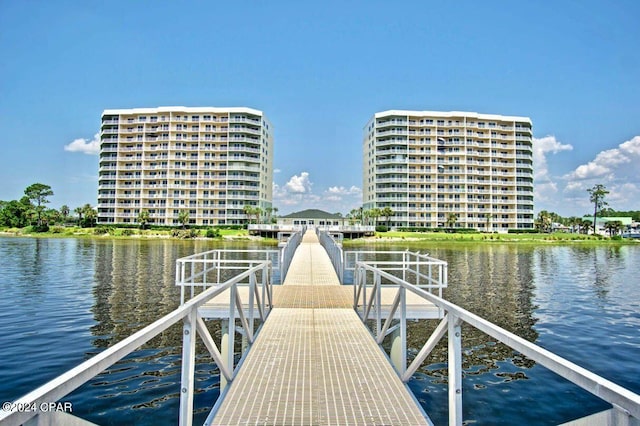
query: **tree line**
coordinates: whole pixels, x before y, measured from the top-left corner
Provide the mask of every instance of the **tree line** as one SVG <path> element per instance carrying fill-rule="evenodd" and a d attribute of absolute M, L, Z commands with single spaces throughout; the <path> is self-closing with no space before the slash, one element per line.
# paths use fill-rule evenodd
<path fill-rule="evenodd" d="M 74 224 L 83 227 L 91 227 L 96 225 L 97 211 L 89 204 L 77 207 L 72 212 L 69 206 L 63 205 L 60 209 L 46 208 L 50 198 L 55 194 L 49 185 L 35 183 L 28 186 L 24 191 L 24 195 L 18 200 L 0 201 L 0 226 L 16 228 L 23 228 L 31 225 L 34 231 L 41 232 L 46 232 L 50 226 L 59 225 Z"/>
<path fill-rule="evenodd" d="M 570 228 L 571 232 L 583 233 L 587 234 L 591 229 L 595 234 L 597 217 L 631 217 L 633 222 L 640 222 L 640 211 L 617 211 L 609 207 L 605 197 L 609 192 L 604 185 L 598 184 L 587 190 L 590 202 L 594 205 L 592 220 L 585 220 L 584 217 L 563 217 L 555 213 L 544 210 L 539 213 L 535 221 L 536 228 L 541 232 L 551 232 L 555 224 L 559 224 Z M 603 226 L 610 236 L 618 235 L 623 230 L 623 224 L 619 221 L 608 221 Z"/>

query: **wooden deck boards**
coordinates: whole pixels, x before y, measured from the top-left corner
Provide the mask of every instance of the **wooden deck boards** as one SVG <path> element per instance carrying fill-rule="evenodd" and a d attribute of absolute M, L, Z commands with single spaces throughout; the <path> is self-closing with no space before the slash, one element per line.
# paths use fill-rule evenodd
<path fill-rule="evenodd" d="M 274 291 L 274 308 L 214 418 L 214 424 L 223 425 L 257 424 L 284 425 L 333 425 L 337 424 L 374 425 L 415 425 L 428 424 L 421 410 L 352 308 L 352 288 L 341 286 L 326 253 L 313 233 L 307 231 L 295 255 L 283 286 Z"/>

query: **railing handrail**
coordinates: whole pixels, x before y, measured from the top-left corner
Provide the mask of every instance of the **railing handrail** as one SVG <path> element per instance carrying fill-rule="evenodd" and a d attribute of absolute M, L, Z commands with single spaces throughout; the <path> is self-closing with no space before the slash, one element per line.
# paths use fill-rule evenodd
<path fill-rule="evenodd" d="M 438 295 L 442 298 L 442 290 L 448 286 L 448 262 L 431 257 L 427 253 L 413 252 L 408 250 L 402 251 L 390 251 L 345 251 L 344 256 L 343 271 L 355 271 L 357 263 L 361 261 L 369 265 L 373 265 L 376 267 L 384 266 L 386 271 L 397 271 L 402 272 L 402 279 L 406 281 L 410 277 L 414 277 L 415 281 L 414 284 L 421 288 L 434 289 L 438 291 Z M 360 260 L 358 259 L 368 255 L 391 255 L 399 258 L 396 260 Z M 356 296 L 357 289 L 354 284 L 354 300 Z"/>
<path fill-rule="evenodd" d="M 204 289 L 213 285 L 218 285 L 223 279 L 221 272 L 224 270 L 245 269 L 245 265 L 250 265 L 267 260 L 271 261 L 273 267 L 281 268 L 281 256 L 279 250 L 247 249 L 215 249 L 176 259 L 175 282 L 176 286 L 180 286 L 181 298 L 181 305 L 185 300 L 185 289 L 191 286 L 191 297 L 193 297 L 197 286 Z M 259 259 L 234 259 L 229 257 L 240 253 L 244 254 L 249 253 L 258 255 Z M 215 276 L 213 280 L 206 282 L 209 272 L 214 272 Z M 202 270 L 195 270 L 194 265 L 199 265 Z M 238 267 L 225 266 L 233 263 Z M 269 273 L 270 278 L 274 280 L 274 275 Z M 201 278 L 203 281 L 196 281 Z"/>
<path fill-rule="evenodd" d="M 316 233 L 318 236 L 320 244 L 323 246 L 329 257 L 341 284 L 344 284 L 344 257 L 342 245 L 336 241 L 333 235 L 325 229 L 316 228 Z M 342 234 L 340 234 L 340 241 L 342 238 Z"/>
<path fill-rule="evenodd" d="M 304 228 L 302 230 L 295 232 L 289 236 L 285 244 L 281 247 L 280 254 L 280 275 L 281 283 L 284 283 L 291 262 L 294 254 L 302 239 Z"/>
<path fill-rule="evenodd" d="M 429 301 L 447 313 L 444 319 L 408 368 L 400 373 L 402 379 L 407 382 L 438 341 L 447 331 L 446 324 L 451 331 L 453 326 L 459 330 L 459 323 L 464 322 L 483 332 L 591 393 L 637 419 L 640 419 L 640 395 L 639 395 L 539 346 L 520 337 L 458 306 L 401 279 L 364 262 L 357 262 L 356 270 L 370 271 L 379 278 L 373 280 L 379 284 L 380 277 L 390 281 L 398 286 L 399 293 L 394 301 L 389 318 L 380 332 L 385 333 L 396 310 L 406 308 L 403 293 L 407 290 Z M 450 404 L 452 392 L 455 398 L 461 398 L 461 387 L 452 391 L 451 386 L 456 386 L 456 381 L 450 378 L 449 383 Z M 366 279 L 354 280 L 354 285 L 362 287 L 367 285 Z M 450 423 L 459 424 L 451 421 L 451 413 L 458 410 L 461 418 L 461 407 L 450 407 Z M 381 291 L 381 286 L 374 283 L 377 292 Z M 357 310 L 358 300 L 354 296 L 354 306 Z M 358 296 L 365 293 L 358 291 Z M 456 338 L 461 338 L 458 331 Z M 457 366 L 459 373 L 462 367 Z M 367 320 L 365 313 L 363 321 Z M 370 307 L 364 311 L 369 312 Z"/>
<path fill-rule="evenodd" d="M 199 307 L 240 282 L 250 277 L 260 270 L 264 270 L 270 268 L 270 261 L 262 261 L 257 265 L 215 287 L 210 288 L 149 325 L 100 353 L 16 400 L 13 406 L 34 406 L 59 400 L 108 368 L 159 334 L 187 317 L 196 313 Z M 0 413 L 0 420 L 3 424 L 16 425 L 22 424 L 38 414 L 37 412 L 4 412 Z M 225 367 L 219 365 L 221 370 Z M 229 301 L 233 304 L 237 301 Z"/>

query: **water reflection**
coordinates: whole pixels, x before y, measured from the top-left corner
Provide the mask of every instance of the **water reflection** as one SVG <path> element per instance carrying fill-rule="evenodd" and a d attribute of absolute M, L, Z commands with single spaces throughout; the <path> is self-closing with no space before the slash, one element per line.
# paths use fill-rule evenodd
<path fill-rule="evenodd" d="M 13 400 L 154 321 L 177 306 L 180 294 L 173 284 L 176 258 L 217 247 L 212 241 L 163 241 L 0 238 L 0 330 L 0 389 L 4 400 Z M 430 246 L 392 245 L 375 247 L 380 249 L 419 250 L 449 262 L 449 286 L 444 297 L 491 321 L 636 392 L 640 392 L 640 334 L 640 285 L 640 246 L 598 247 L 574 246 L 470 245 L 458 244 Z M 525 360 L 475 330 L 467 327 L 463 328 L 465 418 L 469 421 L 497 424 L 555 424 L 598 410 L 598 403 L 558 377 Z M 72 394 L 75 414 L 100 424 L 175 424 L 178 410 L 181 336 L 179 326 L 172 328 Z M 446 423 L 446 338 L 408 385 L 437 424 Z M 200 414 L 213 403 L 218 391 L 218 371 L 207 356 L 199 356 L 196 375 L 199 391 L 195 398 Z M 409 345 L 413 354 L 422 347 L 435 324 L 422 321 L 409 324 Z M 253 243 L 226 244 L 224 248 L 260 248 Z"/>
<path fill-rule="evenodd" d="M 534 287 L 532 248 L 506 245 L 492 246 L 457 245 L 453 247 L 445 247 L 429 248 L 429 255 L 447 261 L 449 265 L 449 285 L 443 294 L 444 298 L 522 337 L 530 341 L 535 341 L 538 335 L 534 327 L 536 322 L 534 315 L 536 307 L 533 302 Z M 534 363 L 516 354 L 505 345 L 495 343 L 484 334 L 473 327 L 463 324 L 463 344 L 465 348 L 464 364 L 465 374 L 479 374 L 496 368 L 496 362 L 508 360 L 521 367 L 531 367 Z M 417 321 L 408 325 L 408 351 L 410 356 L 414 356 L 424 344 L 437 325 L 437 321 Z M 446 373 L 433 367 L 446 362 L 447 356 L 446 338 L 442 340 L 431 355 L 424 370 L 435 377 L 446 377 Z M 405 246 L 391 246 L 384 249 L 406 250 Z M 382 256 L 379 260 L 388 260 Z"/>
<path fill-rule="evenodd" d="M 635 284 L 640 270 L 640 246 L 615 247 L 492 245 L 472 246 L 456 245 L 434 247 L 397 245 L 383 247 L 388 249 L 428 251 L 432 256 L 449 262 L 449 288 L 444 292 L 445 298 L 494 323 L 636 392 L 640 389 L 640 366 L 632 359 L 640 355 L 640 336 L 637 332 L 640 321 L 640 287 Z M 464 417 L 467 422 L 499 424 L 557 424 L 605 409 L 606 404 L 589 394 L 473 328 L 463 325 L 463 359 Z M 437 425 L 447 423 L 447 346 L 445 337 L 408 385 Z M 415 356 L 435 327 L 435 321 L 420 321 L 409 325 L 409 356 Z"/>
<path fill-rule="evenodd" d="M 131 335 L 179 306 L 180 290 L 175 284 L 175 260 L 195 253 L 219 248 L 232 249 L 264 249 L 269 247 L 250 242 L 172 241 L 128 241 L 114 240 L 102 242 L 96 247 L 92 312 L 96 323 L 91 328 L 95 351 L 87 355 L 93 355 Z M 181 367 L 182 327 L 178 324 L 171 327 L 79 389 L 71 396 L 81 402 L 78 415 L 102 424 L 134 423 L 139 424 L 175 424 L 177 420 Z M 199 338 L 196 349 L 197 356 L 195 408 L 196 418 L 205 417 L 219 395 L 219 373 Z M 214 339 L 220 340 L 220 323 L 211 321 L 207 326 Z M 169 414 L 158 421 L 156 414 L 149 418 L 149 409 Z M 101 419 L 98 413 L 109 413 Z M 258 256 L 245 254 L 246 258 Z"/>

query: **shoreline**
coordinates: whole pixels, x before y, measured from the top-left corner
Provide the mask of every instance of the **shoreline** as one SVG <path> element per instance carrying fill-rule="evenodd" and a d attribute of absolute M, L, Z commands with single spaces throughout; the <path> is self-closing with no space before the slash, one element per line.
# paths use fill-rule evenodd
<path fill-rule="evenodd" d="M 406 243 L 411 245 L 432 244 L 530 244 L 551 245 L 632 245 L 640 243 L 639 239 L 614 239 L 607 237 L 595 238 L 591 236 L 561 233 L 549 234 L 485 234 L 481 233 L 473 234 L 417 233 L 413 235 L 408 234 L 400 236 L 396 235 L 389 236 L 380 235 L 355 239 L 345 239 L 343 243 L 345 247 L 356 247 Z M 129 240 L 168 240 L 183 241 L 187 240 L 219 242 L 257 242 L 272 245 L 278 242 L 274 239 L 250 235 L 240 231 L 235 231 L 229 234 L 216 237 L 207 237 L 202 235 L 192 236 L 178 236 L 172 235 L 167 231 L 160 231 L 132 229 L 130 234 L 97 234 L 90 232 L 77 232 L 77 229 L 69 229 L 70 232 L 22 232 L 18 230 L 0 230 L 0 237 L 13 238 L 63 238 Z M 88 230 L 94 228 L 83 228 Z"/>
<path fill-rule="evenodd" d="M 169 234 L 161 233 L 146 232 L 141 234 L 138 229 L 136 233 L 128 235 L 97 234 L 81 232 L 66 233 L 62 233 L 42 232 L 44 233 L 28 232 L 24 233 L 20 232 L 4 231 L 0 231 L 0 238 L 4 237 L 9 238 L 36 238 L 41 239 L 50 238 L 54 239 L 65 238 L 88 239 L 109 240 L 163 240 L 186 241 L 190 240 L 197 241 L 228 242 L 259 242 L 272 243 L 276 240 L 250 235 L 222 235 L 218 237 L 208 237 L 204 236 L 186 237 L 174 236 Z"/>

